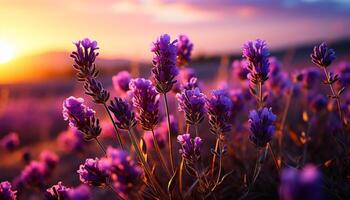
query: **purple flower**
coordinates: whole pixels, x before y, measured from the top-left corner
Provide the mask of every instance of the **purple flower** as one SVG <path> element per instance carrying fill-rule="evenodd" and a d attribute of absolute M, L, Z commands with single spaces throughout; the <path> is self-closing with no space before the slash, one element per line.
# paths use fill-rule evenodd
<path fill-rule="evenodd" d="M 185 116 L 186 122 L 191 125 L 198 124 L 204 119 L 205 109 L 206 96 L 202 93 L 200 92 L 199 88 L 195 88 L 195 89 L 186 90 L 186 89 L 176 95 L 176 97 L 178 101 L 179 107 L 178 106 L 179 111 L 184 112 Z"/>
<path fill-rule="evenodd" d="M 265 41 L 263 40 L 258 39 L 255 41 L 249 41 L 243 45 L 243 57 L 247 60 L 248 64 L 247 68 L 249 71 L 248 77 L 247 78 L 254 84 L 262 83 L 262 84 L 268 79 L 269 69 L 269 56 L 270 54 Z"/>
<path fill-rule="evenodd" d="M 76 47 L 76 51 L 73 51 L 70 56 L 73 58 L 75 63 L 73 65 L 74 69 L 77 70 L 77 76 L 79 81 L 85 81 L 87 78 L 96 77 L 98 73 L 96 70 L 94 62 L 95 62 L 96 58 L 99 54 L 99 53 L 95 51 L 98 50 L 97 43 L 96 41 L 91 41 L 90 39 L 86 38 L 85 39 L 78 41 L 74 43 Z"/>
<path fill-rule="evenodd" d="M 177 139 L 181 146 L 181 148 L 179 151 L 179 152 L 185 160 L 187 164 L 192 165 L 199 161 L 201 156 L 200 151 L 202 144 L 202 139 L 199 137 L 191 138 L 190 134 L 183 134 L 177 136 Z"/>
<path fill-rule="evenodd" d="M 210 99 L 207 99 L 207 108 L 209 120 L 211 127 L 210 131 L 214 134 L 221 134 L 225 132 L 227 132 L 231 130 L 231 124 L 229 124 L 232 106 L 232 102 L 228 94 L 225 90 L 214 90 Z"/>
<path fill-rule="evenodd" d="M 129 72 L 127 71 L 120 71 L 118 74 L 112 77 L 113 85 L 116 91 L 118 92 L 122 92 L 124 93 L 128 91 L 129 89 L 129 85 L 131 78 L 131 76 Z"/>
<path fill-rule="evenodd" d="M 229 95 L 232 102 L 231 117 L 231 119 L 234 119 L 237 115 L 238 113 L 244 109 L 246 100 L 245 102 L 243 91 L 239 90 L 230 90 Z"/>
<path fill-rule="evenodd" d="M 173 86 L 176 82 L 175 77 L 179 74 L 178 69 L 176 66 L 176 61 L 177 51 L 176 40 L 170 43 L 170 36 L 166 34 L 159 36 L 153 44 L 151 50 L 154 53 L 153 62 L 154 67 L 152 69 L 153 76 L 156 83 L 156 88 L 159 93 L 165 93 L 171 90 Z"/>
<path fill-rule="evenodd" d="M 108 174 L 104 168 L 100 166 L 100 160 L 97 158 L 93 159 L 89 158 L 90 159 L 86 159 L 84 164 L 80 165 L 78 172 L 79 176 L 81 182 L 89 185 L 98 186 L 103 186 L 107 185 L 108 181 Z"/>
<path fill-rule="evenodd" d="M 4 181 L 0 183 L 0 199 L 3 200 L 15 200 L 17 199 L 16 195 L 17 191 L 13 191 L 10 182 L 6 181 Z"/>
<path fill-rule="evenodd" d="M 153 129 L 158 122 L 159 104 L 159 95 L 156 90 L 151 81 L 146 79 L 140 78 L 130 80 L 130 89 L 129 93 L 131 94 L 132 98 L 133 107 L 137 110 L 136 115 L 137 113 L 136 119 L 141 125 L 144 130 L 149 131 Z"/>
<path fill-rule="evenodd" d="M 193 48 L 193 44 L 190 42 L 189 38 L 185 35 L 180 35 L 178 36 L 177 49 L 177 65 L 180 67 L 186 66 L 190 61 L 191 59 L 191 53 Z"/>
<path fill-rule="evenodd" d="M 12 151 L 16 149 L 19 145 L 19 143 L 20 143 L 18 134 L 16 132 L 12 132 L 2 138 L 0 141 L 0 146 L 5 149 L 9 151 Z"/>
<path fill-rule="evenodd" d="M 326 97 L 322 95 L 318 95 L 312 99 L 311 103 L 311 107 L 314 112 L 319 112 L 324 109 L 325 109 L 327 105 L 327 101 L 328 102 Z"/>
<path fill-rule="evenodd" d="M 58 155 L 53 152 L 46 150 L 45 150 L 41 152 L 39 156 L 39 161 L 45 164 L 47 169 L 53 169 L 57 166 L 59 159 Z"/>
<path fill-rule="evenodd" d="M 20 182 L 27 186 L 34 187 L 42 188 L 44 185 L 45 178 L 47 175 L 47 170 L 45 164 L 41 162 L 35 161 L 31 161 L 22 171 L 20 177 Z"/>
<path fill-rule="evenodd" d="M 241 60 L 234 60 L 232 64 L 232 67 L 233 77 L 238 79 L 242 81 L 247 80 L 247 76 L 249 72 L 248 68 L 247 70 L 248 65 L 247 61 L 243 59 Z"/>
<path fill-rule="evenodd" d="M 78 152 L 82 152 L 84 147 L 83 143 L 84 143 L 83 133 L 82 133 L 75 128 L 70 128 L 70 129 L 59 134 L 58 139 L 57 138 L 60 148 L 61 146 L 61 149 L 67 152 L 73 152 L 71 151 Z"/>
<path fill-rule="evenodd" d="M 68 194 L 69 200 L 90 200 L 92 199 L 91 195 L 92 197 L 91 191 L 89 187 L 85 185 L 81 185 L 75 188 L 71 188 L 68 192 Z"/>
<path fill-rule="evenodd" d="M 81 98 L 77 98 L 71 96 L 71 97 L 67 98 L 63 103 L 63 114 L 64 120 L 69 120 L 69 124 L 72 128 L 76 128 L 83 133 L 84 133 L 84 138 L 88 140 L 95 138 L 101 133 L 101 129 L 99 124 L 99 120 L 95 118 L 95 111 L 84 105 L 84 100 Z"/>
<path fill-rule="evenodd" d="M 71 200 L 68 197 L 68 193 L 70 189 L 70 188 L 67 187 L 63 185 L 61 181 L 56 185 L 54 185 L 46 190 L 45 196 L 45 200 Z"/>
<path fill-rule="evenodd" d="M 311 55 L 310 54 L 311 60 L 312 62 L 320 67 L 328 67 L 335 59 L 335 53 L 333 49 L 329 49 L 325 43 L 324 42 L 319 45 L 320 46 L 315 46 Z"/>
<path fill-rule="evenodd" d="M 265 147 L 266 144 L 271 140 L 273 136 L 275 131 L 275 127 L 273 124 L 274 122 L 277 118 L 277 116 L 272 113 L 272 108 L 269 109 L 265 107 L 264 108 L 256 110 L 251 111 L 249 117 L 250 129 L 251 135 L 250 133 L 249 139 L 258 147 Z"/>
<path fill-rule="evenodd" d="M 108 157 L 101 159 L 101 166 L 111 175 L 111 179 L 113 184 L 113 186 L 120 196 L 126 198 L 130 194 L 137 192 L 140 188 L 141 184 L 141 180 L 143 173 L 140 167 L 137 166 L 135 162 L 126 151 L 121 150 L 110 147 L 108 147 L 107 152 L 107 156 Z"/>
<path fill-rule="evenodd" d="M 113 99 L 110 103 L 110 106 L 108 106 L 109 110 L 114 114 L 116 120 L 115 123 L 119 129 L 129 130 L 136 125 L 135 115 L 133 111 L 132 113 L 131 107 L 128 102 L 127 102 L 120 98 L 114 98 L 114 102 Z"/>
<path fill-rule="evenodd" d="M 321 75 L 319 71 L 315 69 L 311 68 L 307 68 L 309 69 L 302 70 L 302 72 L 298 75 L 297 80 L 300 81 L 301 81 L 303 87 L 309 90 L 315 88 L 316 85 L 318 85 L 321 79 Z"/>
<path fill-rule="evenodd" d="M 84 85 L 85 93 L 86 94 L 92 97 L 94 102 L 100 104 L 105 104 L 108 100 L 110 96 L 110 93 L 106 90 L 103 87 L 101 82 L 94 78 L 89 78 L 85 81 Z"/>
<path fill-rule="evenodd" d="M 305 169 L 299 170 L 293 168 L 283 169 L 281 176 L 281 183 L 279 188 L 280 200 L 319 200 L 323 199 L 322 190 L 321 180 L 321 176 L 317 169 L 313 166 L 308 165 L 303 168 Z"/>

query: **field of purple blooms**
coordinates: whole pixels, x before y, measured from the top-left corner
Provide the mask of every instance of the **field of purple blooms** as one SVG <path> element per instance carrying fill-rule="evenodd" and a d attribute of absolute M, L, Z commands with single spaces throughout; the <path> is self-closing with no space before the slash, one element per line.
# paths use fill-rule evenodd
<path fill-rule="evenodd" d="M 60 109 L 48 109 L 48 104 L 54 100 L 45 98 L 39 103 L 34 100 L 7 102 L 7 115 L 0 123 L 0 127 L 7 127 L 7 134 L 0 138 L 1 152 L 0 200 L 29 199 L 68 200 L 116 199 L 253 199 L 309 200 L 350 199 L 350 93 L 347 89 L 350 85 L 350 62 L 335 62 L 337 51 L 322 43 L 309 50 L 311 67 L 291 72 L 283 68 L 284 64 L 270 53 L 266 42 L 260 39 L 246 42 L 242 48 L 242 58 L 233 61 L 230 75 L 223 73 L 217 75 L 218 87 L 206 79 L 201 81 L 199 71 L 191 67 L 191 53 L 194 46 L 187 36 L 181 35 L 174 41 L 165 33 L 152 42 L 151 52 L 154 56 L 146 78 L 135 77 L 128 71 L 122 70 L 110 78 L 113 88 L 107 88 L 99 73 L 99 68 L 96 64 L 99 48 L 97 42 L 89 39 L 83 39 L 75 43 L 75 49 L 71 54 L 79 88 L 69 91 L 70 95 L 54 99 Z M 7 124 L 17 118 L 23 119 L 16 126 L 24 127 L 29 133 L 20 135 Z M 56 93 L 67 95 L 67 91 L 57 88 Z M 33 109 L 32 104 L 39 104 Z M 31 121 L 26 121 L 28 114 Z M 69 85 L 76 84 L 70 80 Z"/>

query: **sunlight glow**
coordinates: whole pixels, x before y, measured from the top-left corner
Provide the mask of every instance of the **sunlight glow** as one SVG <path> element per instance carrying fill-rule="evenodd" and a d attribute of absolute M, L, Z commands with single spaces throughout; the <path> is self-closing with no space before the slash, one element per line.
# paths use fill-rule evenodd
<path fill-rule="evenodd" d="M 4 41 L 1 41 L 0 39 L 0 64 L 3 64 L 11 60 L 14 56 L 14 48 L 8 43 Z"/>

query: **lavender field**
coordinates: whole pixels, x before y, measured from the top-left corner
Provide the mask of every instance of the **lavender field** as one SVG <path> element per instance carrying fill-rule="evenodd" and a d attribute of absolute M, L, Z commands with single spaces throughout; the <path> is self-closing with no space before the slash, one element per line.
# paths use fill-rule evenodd
<path fill-rule="evenodd" d="M 346 1 L 299 0 L 201 1 L 136 0 L 42 1 L 0 1 L 0 159 L 0 200 L 154 200 L 266 200 L 350 200 L 350 21 L 350 4 Z"/>

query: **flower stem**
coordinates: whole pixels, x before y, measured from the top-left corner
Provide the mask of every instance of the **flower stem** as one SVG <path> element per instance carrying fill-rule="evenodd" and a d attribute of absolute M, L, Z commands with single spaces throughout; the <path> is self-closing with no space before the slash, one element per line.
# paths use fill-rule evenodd
<path fill-rule="evenodd" d="M 95 138 L 94 138 L 97 143 L 102 151 L 103 151 L 106 156 L 106 151 L 102 144 L 100 142 L 97 138 L 96 136 Z"/>
<path fill-rule="evenodd" d="M 275 155 L 275 154 L 270 143 L 267 143 L 269 149 L 273 159 L 275 166 L 277 170 L 278 172 L 280 168 L 280 167 Z"/>
<path fill-rule="evenodd" d="M 214 153 L 211 166 L 211 174 L 213 177 L 214 171 L 216 158 L 216 154 Z M 217 152 L 219 147 L 220 137 L 221 136 L 217 136 L 215 147 L 215 152 Z"/>
<path fill-rule="evenodd" d="M 152 175 L 151 170 L 143 154 L 141 149 L 138 144 L 137 141 L 136 137 L 135 137 L 133 132 L 132 129 L 129 129 L 128 132 L 130 139 L 138 157 L 144 168 L 145 173 L 148 178 L 148 180 L 150 180 L 152 188 L 156 193 L 161 194 L 160 191 L 162 191 L 160 186 L 156 181 Z"/>
<path fill-rule="evenodd" d="M 103 103 L 105 109 L 108 114 L 110 119 L 112 122 L 114 129 L 116 132 L 116 134 L 118 141 L 119 144 L 122 149 L 125 150 L 121 139 L 120 134 L 117 127 L 116 126 L 115 122 L 105 102 L 104 105 Z"/>
<path fill-rule="evenodd" d="M 150 131 L 152 131 L 153 141 L 154 147 L 158 157 L 159 157 L 159 158 L 161 162 L 161 164 L 163 168 L 167 173 L 170 178 L 171 176 L 171 174 L 169 169 L 168 168 L 164 158 L 159 147 L 159 145 L 153 129 Z"/>
<path fill-rule="evenodd" d="M 199 137 L 199 133 L 198 124 L 195 124 L 195 127 L 196 137 Z"/>
<path fill-rule="evenodd" d="M 263 107 L 263 103 L 262 90 L 262 82 L 260 81 L 258 85 L 259 97 L 258 101 L 259 103 L 259 108 L 262 108 Z"/>
<path fill-rule="evenodd" d="M 118 199 L 125 200 L 125 198 L 121 197 L 115 189 L 109 184 L 107 185 L 110 190 L 113 191 L 113 192 L 117 198 Z"/>
<path fill-rule="evenodd" d="M 181 159 L 179 171 L 179 188 L 180 196 L 183 197 L 183 194 L 182 196 L 183 192 L 183 170 L 184 162 L 184 158 L 182 157 Z"/>
<path fill-rule="evenodd" d="M 171 124 L 170 119 L 168 106 L 168 102 L 166 93 L 164 93 L 165 108 L 167 117 L 168 127 L 168 143 L 170 159 L 170 163 L 172 172 L 174 173 L 174 165 L 173 161 L 174 163 L 173 152 L 172 146 L 171 133 Z"/>
<path fill-rule="evenodd" d="M 330 78 L 329 73 L 326 68 L 327 67 L 323 67 L 325 75 L 327 80 L 327 85 L 328 83 L 333 97 L 336 99 L 338 111 L 340 121 L 342 124 L 343 126 L 343 117 L 341 108 L 341 104 L 339 95 L 337 94 L 336 93 L 333 87 L 333 85 L 334 84 L 330 83 Z"/>

